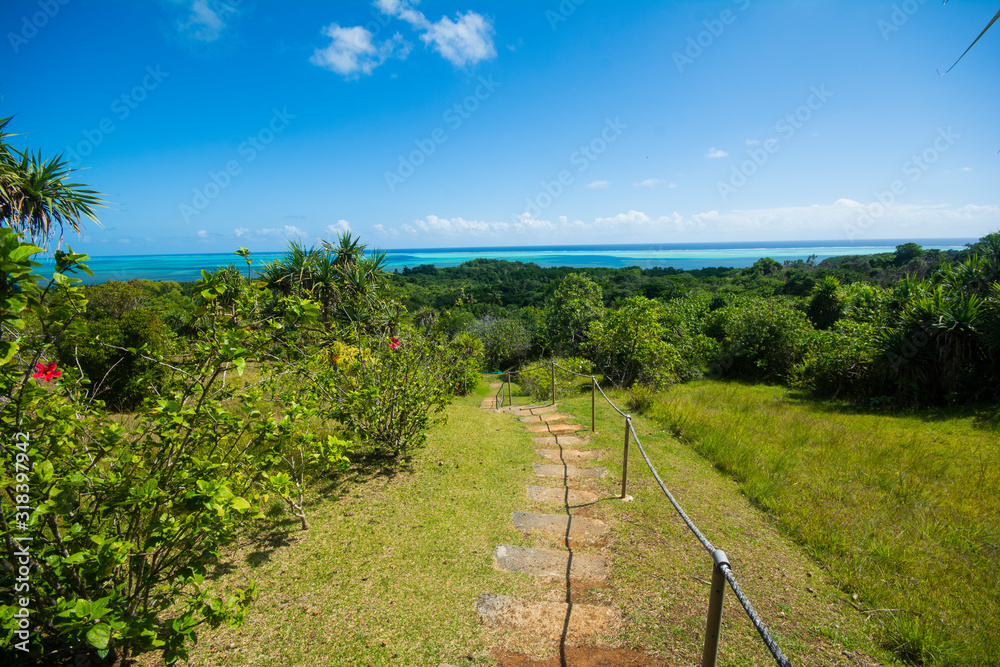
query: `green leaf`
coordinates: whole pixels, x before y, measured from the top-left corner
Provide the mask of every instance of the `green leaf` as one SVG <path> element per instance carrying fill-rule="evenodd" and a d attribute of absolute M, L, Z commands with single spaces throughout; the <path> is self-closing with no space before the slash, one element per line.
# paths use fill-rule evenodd
<path fill-rule="evenodd" d="M 47 482 L 52 479 L 54 472 L 54 468 L 52 463 L 46 460 L 44 460 L 36 465 L 35 466 L 35 471 L 38 475 L 40 482 Z"/>
<path fill-rule="evenodd" d="M 236 367 L 238 375 L 242 377 L 243 376 L 246 364 L 246 359 L 243 357 L 237 357 L 232 361 Z"/>
<path fill-rule="evenodd" d="M 107 649 L 111 638 L 111 628 L 105 623 L 99 623 L 91 628 L 87 633 L 87 641 L 95 648 L 102 650 Z"/>

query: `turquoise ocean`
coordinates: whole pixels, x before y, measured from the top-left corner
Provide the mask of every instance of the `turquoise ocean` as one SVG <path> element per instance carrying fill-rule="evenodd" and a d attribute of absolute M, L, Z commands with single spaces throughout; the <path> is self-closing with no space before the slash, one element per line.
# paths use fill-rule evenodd
<path fill-rule="evenodd" d="M 588 245 L 401 249 L 387 249 L 389 271 L 430 264 L 439 267 L 457 266 L 473 259 L 482 258 L 534 263 L 543 267 L 670 267 L 685 270 L 713 267 L 748 267 L 762 257 L 769 257 L 779 262 L 792 261 L 815 255 L 817 262 L 832 256 L 873 254 L 893 252 L 897 245 L 913 241 L 928 249 L 961 249 L 976 239 L 883 239 L 849 244 L 842 241 L 813 241 L 674 244 Z M 87 283 L 134 279 L 167 280 L 182 282 L 199 279 L 201 270 L 214 270 L 231 264 L 245 272 L 246 265 L 242 258 L 230 253 L 200 254 L 93 256 L 89 263 L 95 277 L 83 276 Z M 254 270 L 282 256 L 280 252 L 251 254 Z"/>

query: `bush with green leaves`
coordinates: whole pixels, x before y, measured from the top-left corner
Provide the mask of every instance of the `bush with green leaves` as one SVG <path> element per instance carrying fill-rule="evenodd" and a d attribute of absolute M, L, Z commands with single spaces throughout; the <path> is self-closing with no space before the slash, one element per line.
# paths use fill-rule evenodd
<path fill-rule="evenodd" d="M 260 468 L 252 464 L 265 454 L 302 440 L 294 418 L 280 419 L 259 409 L 262 387 L 222 381 L 227 373 L 241 374 L 249 359 L 261 360 L 287 328 L 301 325 L 301 318 L 270 319 L 262 317 L 263 296 L 258 290 L 228 309 L 216 303 L 227 288 L 207 273 L 198 286 L 203 302 L 201 317 L 210 327 L 190 342 L 183 360 L 173 360 L 172 372 L 158 399 L 144 403 L 126 428 L 88 399 L 78 369 L 54 365 L 54 341 L 83 314 L 87 298 L 73 272 L 86 271 L 84 254 L 56 253 L 53 279 L 44 282 L 30 257 L 41 249 L 21 242 L 8 230 L 0 228 L 0 260 L 5 268 L 0 286 L 0 389 L 7 402 L 0 416 L 6 434 L 23 434 L 0 442 L 0 492 L 4 500 L 0 514 L 0 624 L 0 656 L 57 665 L 75 656 L 126 659 L 147 651 L 161 652 L 168 663 L 184 657 L 200 626 L 241 623 L 255 590 L 253 584 L 220 597 L 205 578 L 238 529 L 258 514 L 254 500 L 260 493 Z M 27 572 L 27 589 L 15 596 L 17 572 Z M 22 606 L 31 608 L 26 623 L 18 621 Z M 33 317 L 38 327 L 26 327 L 25 316 Z"/>
<path fill-rule="evenodd" d="M 544 313 L 544 325 L 548 336 L 549 347 L 557 353 L 572 355 L 578 352 L 585 341 L 590 323 L 600 319 L 604 314 L 603 295 L 601 287 L 585 275 L 571 273 L 560 281 L 547 301 Z"/>
<path fill-rule="evenodd" d="M 871 324 L 842 320 L 833 329 L 817 332 L 803 360 L 793 370 L 788 379 L 791 384 L 807 389 L 818 397 L 866 401 L 884 394 L 887 388 L 880 376 L 878 362 L 881 353 L 877 343 L 880 330 Z"/>
<path fill-rule="evenodd" d="M 609 309 L 604 319 L 591 323 L 585 350 L 597 369 L 615 386 L 628 387 L 637 382 L 656 387 L 663 387 L 678 380 L 677 372 L 683 362 L 676 348 L 663 339 L 669 334 L 662 321 L 665 315 L 661 304 L 644 297 L 631 297 Z"/>
<path fill-rule="evenodd" d="M 795 309 L 781 298 L 746 297 L 734 299 L 727 305 L 711 312 L 705 319 L 705 333 L 719 341 L 720 347 L 717 357 L 710 360 L 710 374 L 719 377 L 729 374 L 754 380 L 779 381 L 789 377 L 794 367 L 804 359 L 815 331 L 805 314 Z"/>
<path fill-rule="evenodd" d="M 528 328 L 518 319 L 502 317 L 486 316 L 477 320 L 467 330 L 483 342 L 486 371 L 503 371 L 515 367 L 527 358 L 534 344 L 534 340 Z"/>
<path fill-rule="evenodd" d="M 559 399 L 591 390 L 591 379 L 579 376 L 594 376 L 594 364 L 586 359 L 575 357 L 556 357 L 548 361 L 540 361 L 529 364 L 530 370 L 520 371 L 512 376 L 512 381 L 520 385 L 521 391 L 540 401 L 552 401 L 552 371 L 551 362 L 555 361 L 555 399 Z M 601 381 L 602 377 L 598 375 L 596 380 Z"/>
<path fill-rule="evenodd" d="M 442 413 L 455 394 L 456 370 L 464 377 L 463 360 L 464 348 L 461 343 L 451 345 L 430 339 L 412 330 L 401 333 L 398 337 L 360 336 L 360 343 L 347 358 L 336 357 L 317 373 L 316 380 L 325 393 L 330 406 L 328 416 L 340 423 L 345 431 L 385 455 L 395 457 L 423 445 L 427 428 L 443 417 Z"/>

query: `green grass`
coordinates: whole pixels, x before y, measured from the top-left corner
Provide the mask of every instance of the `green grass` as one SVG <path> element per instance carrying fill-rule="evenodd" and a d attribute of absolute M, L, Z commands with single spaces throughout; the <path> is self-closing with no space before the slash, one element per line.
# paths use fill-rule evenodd
<path fill-rule="evenodd" d="M 843 591 L 859 596 L 855 604 L 880 625 L 879 635 L 883 645 L 911 664 L 978 665 L 1000 664 L 1000 582 L 994 562 L 1000 542 L 1000 478 L 998 428 L 985 414 L 970 409 L 906 414 L 863 414 L 835 404 L 810 401 L 781 388 L 705 381 L 676 387 L 653 407 L 648 414 L 733 478 L 752 501 L 778 519 L 783 530 L 822 561 Z"/>

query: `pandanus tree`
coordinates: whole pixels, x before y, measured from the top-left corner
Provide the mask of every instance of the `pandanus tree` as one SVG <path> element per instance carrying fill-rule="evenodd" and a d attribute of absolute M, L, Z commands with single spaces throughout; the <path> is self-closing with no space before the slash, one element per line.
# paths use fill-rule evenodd
<path fill-rule="evenodd" d="M 58 232 L 57 247 L 61 242 L 66 225 L 79 235 L 82 220 L 87 217 L 100 227 L 94 209 L 106 205 L 99 193 L 79 183 L 70 182 L 74 170 L 60 155 L 47 159 L 43 158 L 41 152 L 32 153 L 26 148 L 22 151 L 9 145 L 8 140 L 13 135 L 5 131 L 12 117 L 0 119 L 0 224 L 24 235 L 35 244 L 46 245 L 51 237 Z"/>

